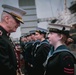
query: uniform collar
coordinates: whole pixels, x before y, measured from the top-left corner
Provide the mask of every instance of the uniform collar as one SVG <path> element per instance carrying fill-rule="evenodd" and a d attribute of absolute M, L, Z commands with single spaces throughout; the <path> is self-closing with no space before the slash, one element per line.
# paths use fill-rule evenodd
<path fill-rule="evenodd" d="M 56 48 L 57 49 L 52 52 L 51 51 L 51 55 L 56 54 L 54 53 L 58 53 L 64 51 L 69 51 L 69 49 L 64 45 L 60 45 L 60 46 Z"/>
<path fill-rule="evenodd" d="M 9 34 L 4 28 L 0 26 L 0 35 L 4 35 L 9 36 Z"/>
<path fill-rule="evenodd" d="M 41 42 L 48 42 L 46 39 Z"/>
<path fill-rule="evenodd" d="M 64 45 L 60 45 L 60 46 L 56 48 L 56 50 L 65 49 L 69 49 Z"/>

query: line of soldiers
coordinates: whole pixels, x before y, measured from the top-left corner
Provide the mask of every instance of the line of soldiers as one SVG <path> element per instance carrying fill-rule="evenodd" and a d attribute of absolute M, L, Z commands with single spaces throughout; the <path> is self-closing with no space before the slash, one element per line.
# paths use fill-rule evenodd
<path fill-rule="evenodd" d="M 24 63 L 24 74 L 27 75 L 44 75 L 45 74 L 46 66 L 45 68 L 46 64 L 47 57 L 50 57 L 48 56 L 50 52 L 50 50 L 52 54 L 54 52 L 54 48 L 49 42 L 47 36 L 47 30 L 43 29 L 38 27 L 36 30 L 32 30 L 28 33 L 20 38 L 20 45 L 22 50 L 21 54 L 23 55 Z M 62 32 L 56 31 L 57 34 L 57 32 L 60 33 Z M 65 35 L 69 36 L 67 33 Z M 66 45 L 70 42 L 67 43 L 66 41 Z M 54 31 L 53 29 L 53 32 L 56 32 Z M 64 34 L 63 32 L 62 34 Z M 66 40 L 66 37 L 65 38 Z"/>
<path fill-rule="evenodd" d="M 47 34 L 47 30 L 43 29 L 38 27 L 36 30 L 32 30 L 28 33 L 27 33 L 23 36 L 20 38 L 20 44 L 22 49 L 22 53 L 25 64 L 25 75 L 27 74 L 30 75 L 44 75 L 45 69 L 46 62 L 45 64 L 45 62 L 50 51 L 52 52 L 53 48 L 53 47 L 48 41 Z"/>
<path fill-rule="evenodd" d="M 39 26 L 36 30 L 32 30 L 27 34 L 23 37 L 20 38 L 20 44 L 22 48 L 23 49 L 22 54 L 24 58 L 25 64 L 25 75 L 27 74 L 30 75 L 43 75 L 44 71 L 44 67 L 43 64 L 45 61 L 47 57 L 48 53 L 50 50 L 51 46 L 46 38 L 47 30 L 46 30 L 42 28 L 39 28 Z M 23 40 L 25 41 L 22 41 Z"/>
<path fill-rule="evenodd" d="M 46 30 L 42 28 L 39 28 L 39 27 L 35 30 L 28 31 L 30 32 L 25 34 L 25 35 L 20 37 L 20 39 L 21 53 L 20 53 L 23 57 L 24 62 L 23 60 L 24 64 L 23 66 L 25 68 L 22 70 L 25 75 L 44 75 L 45 69 L 46 62 L 45 64 L 45 62 L 50 51 L 52 52 L 53 48 L 53 47 L 49 42 L 47 36 L 47 30 Z"/>

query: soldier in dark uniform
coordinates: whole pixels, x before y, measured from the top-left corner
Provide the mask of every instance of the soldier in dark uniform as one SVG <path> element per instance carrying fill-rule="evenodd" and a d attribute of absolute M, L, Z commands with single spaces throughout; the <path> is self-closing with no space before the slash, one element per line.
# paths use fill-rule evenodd
<path fill-rule="evenodd" d="M 25 34 L 22 36 L 21 35 L 19 42 L 20 40 L 21 52 L 21 69 L 22 73 L 25 73 L 25 46 L 27 43 L 27 33 Z"/>
<path fill-rule="evenodd" d="M 43 75 L 44 73 L 44 69 L 45 71 L 44 66 L 45 65 L 43 65 L 47 57 L 48 53 L 50 50 L 50 46 L 49 42 L 45 39 L 46 37 L 46 31 L 47 33 L 46 29 L 40 28 L 39 27 L 36 29 L 35 36 L 39 41 L 40 39 L 40 44 L 36 45 L 36 47 L 34 51 L 34 55 L 33 68 L 33 74 L 31 75 Z"/>
<path fill-rule="evenodd" d="M 17 75 L 17 60 L 16 55 L 14 50 L 15 48 L 12 42 L 9 37 L 9 34 L 16 31 L 16 30 L 20 25 L 20 23 L 23 23 L 22 18 L 22 17 L 25 13 L 25 11 L 15 7 L 4 4 L 2 6 L 4 9 L 1 16 L 0 29 L 0 75 Z"/>
<path fill-rule="evenodd" d="M 25 70 L 25 72 L 24 70 L 25 74 L 26 74 L 30 73 L 27 71 L 29 71 L 29 67 L 28 63 L 31 62 L 31 49 L 32 43 L 30 35 L 30 33 L 27 33 L 26 38 L 27 38 L 27 42 L 25 44 L 24 42 L 24 47 L 22 53 L 24 59 L 25 67 L 24 66 Z"/>
<path fill-rule="evenodd" d="M 22 36 L 21 35 L 19 42 L 20 40 L 20 45 L 23 52 L 24 48 L 24 47 L 27 42 L 27 33 L 25 34 Z"/>
<path fill-rule="evenodd" d="M 66 28 L 64 27 L 61 29 L 53 28 L 49 28 L 49 32 L 48 39 L 51 45 L 52 44 L 54 47 L 53 52 L 50 51 L 50 56 L 47 61 L 45 75 L 52 75 L 50 74 L 55 75 L 74 75 L 75 69 L 74 70 L 74 65 L 76 62 L 76 60 L 74 56 L 67 47 L 66 43 L 65 42 L 67 39 L 69 35 L 69 31 L 64 29 Z"/>

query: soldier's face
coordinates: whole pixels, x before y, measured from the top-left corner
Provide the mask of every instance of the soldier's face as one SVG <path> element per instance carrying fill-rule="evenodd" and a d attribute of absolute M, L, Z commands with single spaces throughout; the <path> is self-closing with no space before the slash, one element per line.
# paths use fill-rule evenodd
<path fill-rule="evenodd" d="M 41 36 L 40 33 L 36 32 L 35 31 L 35 36 L 37 40 L 41 40 Z"/>
<path fill-rule="evenodd" d="M 58 40 L 59 42 L 61 38 L 60 37 L 57 33 L 51 32 L 48 34 L 48 37 L 49 43 L 53 45 L 54 47 L 58 42 Z"/>
<path fill-rule="evenodd" d="M 8 17 L 8 21 L 7 25 L 9 29 L 9 32 L 16 32 L 17 28 L 20 26 L 20 22 L 18 22 L 10 15 L 6 16 Z"/>

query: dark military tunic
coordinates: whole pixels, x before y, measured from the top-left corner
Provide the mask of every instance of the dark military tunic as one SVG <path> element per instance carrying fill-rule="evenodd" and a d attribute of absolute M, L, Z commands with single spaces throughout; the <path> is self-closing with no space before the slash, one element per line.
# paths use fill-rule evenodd
<path fill-rule="evenodd" d="M 32 65 L 34 61 L 34 55 L 36 54 L 37 48 L 39 45 L 41 41 L 39 40 L 37 40 L 33 43 L 32 48 L 32 52 L 31 52 L 33 60 L 32 58 Z"/>
<path fill-rule="evenodd" d="M 44 73 L 44 69 L 45 71 L 43 64 L 45 61 L 47 57 L 48 53 L 50 50 L 50 46 L 47 40 L 45 40 L 41 42 L 36 49 L 37 49 L 35 52 L 34 56 L 33 69 L 33 75 L 43 75 Z"/>
<path fill-rule="evenodd" d="M 22 53 L 24 58 L 25 64 L 25 74 L 28 73 L 26 74 L 30 75 L 31 71 L 32 58 L 31 51 L 32 53 L 32 45 L 34 41 L 30 41 L 26 43 L 25 42 L 24 51 Z"/>
<path fill-rule="evenodd" d="M 16 54 L 15 56 L 14 48 L 12 44 L 9 39 L 9 35 L 8 37 L 7 33 L 8 35 L 7 31 L 0 26 L 0 75 L 16 75 L 17 65 Z"/>
<path fill-rule="evenodd" d="M 45 75 L 74 75 L 74 64 L 76 63 L 75 60 L 75 56 L 74 58 L 73 54 L 70 53 L 68 49 L 67 49 L 65 45 L 62 45 L 58 47 L 53 53 L 48 60 L 46 67 L 46 70 Z M 61 50 L 63 51 L 58 51 Z M 64 50 L 65 50 L 65 51 L 64 52 Z"/>

